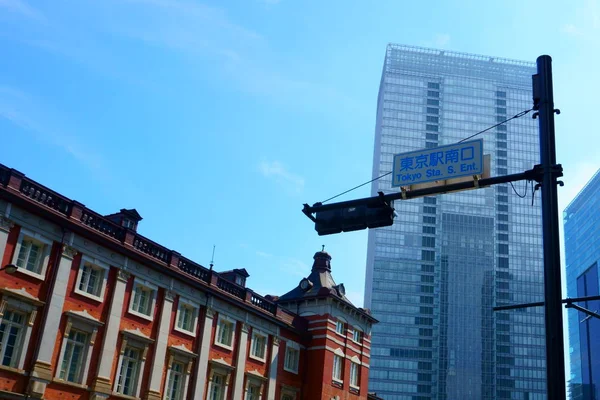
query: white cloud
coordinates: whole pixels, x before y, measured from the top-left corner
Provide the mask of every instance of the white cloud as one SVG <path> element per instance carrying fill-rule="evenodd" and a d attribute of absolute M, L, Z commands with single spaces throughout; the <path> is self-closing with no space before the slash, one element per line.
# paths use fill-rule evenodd
<path fill-rule="evenodd" d="M 444 34 L 436 34 L 435 38 L 434 39 L 434 43 L 436 47 L 445 47 L 450 41 L 450 35 L 446 33 L 442 33 Z"/>
<path fill-rule="evenodd" d="M 447 33 L 436 33 L 432 39 L 421 41 L 421 45 L 425 47 L 445 48 L 449 43 L 451 39 L 450 35 Z"/>
<path fill-rule="evenodd" d="M 35 19 L 39 21 L 44 21 L 45 17 L 36 9 L 32 7 L 25 2 L 21 0 L 0 0 L 0 8 L 8 9 L 8 11 L 23 15 L 28 18 Z"/>
<path fill-rule="evenodd" d="M 292 258 L 282 258 L 280 262 L 280 270 L 292 275 L 297 276 L 303 278 L 310 274 L 310 267 L 305 263 L 300 260 Z"/>
<path fill-rule="evenodd" d="M 600 0 L 586 0 L 581 6 L 576 9 L 571 21 L 562 25 L 561 27 L 561 31 L 566 34 L 573 37 L 587 40 L 597 44 L 598 42 L 600 34 Z"/>
<path fill-rule="evenodd" d="M 99 170 L 103 164 L 100 156 L 86 149 L 85 145 L 74 135 L 68 133 L 69 129 L 65 128 L 65 122 L 61 120 L 56 111 L 51 110 L 40 100 L 26 93 L 14 88 L 0 85 L 0 119 L 4 119 L 30 133 L 38 140 L 47 142 L 69 154 L 83 165 L 94 170 Z"/>
<path fill-rule="evenodd" d="M 261 251 L 256 251 L 255 254 L 260 257 L 265 258 L 270 258 L 274 256 L 272 254 Z"/>
<path fill-rule="evenodd" d="M 259 170 L 262 174 L 264 176 L 273 180 L 286 189 L 296 193 L 302 192 L 305 183 L 304 178 L 288 171 L 284 165 L 278 161 L 266 162 L 268 161 L 262 161 L 259 165 Z"/>

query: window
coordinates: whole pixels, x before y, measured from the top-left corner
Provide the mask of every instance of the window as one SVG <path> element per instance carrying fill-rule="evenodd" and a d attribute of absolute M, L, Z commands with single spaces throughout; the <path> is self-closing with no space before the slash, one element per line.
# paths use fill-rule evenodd
<path fill-rule="evenodd" d="M 106 284 L 106 278 L 108 269 L 108 265 L 88 259 L 84 257 L 82 260 L 78 274 L 77 283 L 75 290 L 75 292 L 81 295 L 102 301 Z"/>
<path fill-rule="evenodd" d="M 439 96 L 439 92 L 431 90 L 430 89 L 427 93 L 428 98 L 429 97 L 433 97 L 438 98 Z"/>
<path fill-rule="evenodd" d="M 336 354 L 334 355 L 333 370 L 333 379 L 338 381 L 342 381 L 343 374 L 342 376 L 343 359 L 342 356 Z"/>
<path fill-rule="evenodd" d="M 291 341 L 287 341 L 286 344 L 285 356 L 284 369 L 289 372 L 298 373 L 299 359 L 300 352 L 299 345 Z"/>
<path fill-rule="evenodd" d="M 213 373 L 210 385 L 208 400 L 224 400 L 225 396 L 226 382 L 226 378 L 224 375 Z"/>
<path fill-rule="evenodd" d="M 185 377 L 184 378 L 185 365 L 182 363 L 177 361 L 173 361 L 170 366 L 169 372 L 166 392 L 165 397 L 166 400 L 181 400 L 183 397 L 183 388 Z"/>
<path fill-rule="evenodd" d="M 259 332 L 253 330 L 252 336 L 252 340 L 250 357 L 263 361 L 265 361 L 267 340 L 267 336 Z"/>
<path fill-rule="evenodd" d="M 181 297 L 179 299 L 176 321 L 176 325 L 175 330 L 180 331 L 194 335 L 196 334 L 197 319 L 199 306 Z"/>
<path fill-rule="evenodd" d="M 246 389 L 245 400 L 260 400 L 261 396 L 261 385 L 255 381 L 249 380 L 248 379 Z"/>
<path fill-rule="evenodd" d="M 0 324 L 0 356 L 1 364 L 8 367 L 17 368 L 20 356 L 26 317 L 25 314 L 11 310 L 5 311 Z"/>
<path fill-rule="evenodd" d="M 20 272 L 39 278 L 43 279 L 44 277 L 49 258 L 51 242 L 37 234 L 31 233 L 25 230 L 20 233 L 12 262 L 18 267 Z"/>
<path fill-rule="evenodd" d="M 235 283 L 241 286 L 245 285 L 244 284 L 244 280 L 241 276 L 237 275 L 236 275 L 235 279 Z"/>
<path fill-rule="evenodd" d="M 132 297 L 131 298 L 129 311 L 133 314 L 142 317 L 142 318 L 152 320 L 152 316 L 154 308 L 157 287 L 149 283 L 140 281 L 136 279 L 134 282 Z"/>
<path fill-rule="evenodd" d="M 426 130 L 432 132 L 438 132 L 438 126 L 436 125 L 430 124 L 426 124 Z"/>
<path fill-rule="evenodd" d="M 439 109 L 431 107 L 427 107 L 426 111 L 428 114 L 432 114 L 439 115 Z"/>
<path fill-rule="evenodd" d="M 359 388 L 359 375 L 360 367 L 358 363 L 352 362 L 351 361 L 350 368 L 350 386 Z"/>
<path fill-rule="evenodd" d="M 295 397 L 291 394 L 287 393 L 283 393 L 281 399 L 282 400 L 295 400 Z"/>
<path fill-rule="evenodd" d="M 336 323 L 336 332 L 339 334 L 344 335 L 345 331 L 345 325 L 343 321 L 339 320 L 337 320 Z"/>
<path fill-rule="evenodd" d="M 219 314 L 217 329 L 215 339 L 215 344 L 219 345 L 226 348 L 230 349 L 232 348 L 234 332 L 235 322 Z"/>
<path fill-rule="evenodd" d="M 362 332 L 356 329 L 354 329 L 353 334 L 353 341 L 359 343 L 361 342 L 362 338 Z"/>
<path fill-rule="evenodd" d="M 88 333 L 75 329 L 71 329 L 66 340 L 66 344 L 63 357 L 59 378 L 71 382 L 78 383 L 82 383 L 82 378 L 84 359 L 88 344 Z"/>
<path fill-rule="evenodd" d="M 141 360 L 141 350 L 130 346 L 126 345 L 122 357 L 122 361 L 117 383 L 116 392 L 122 394 L 130 396 L 136 396 L 140 370 Z"/>
<path fill-rule="evenodd" d="M 438 106 L 439 106 L 439 100 L 435 99 L 427 99 L 427 105 Z"/>

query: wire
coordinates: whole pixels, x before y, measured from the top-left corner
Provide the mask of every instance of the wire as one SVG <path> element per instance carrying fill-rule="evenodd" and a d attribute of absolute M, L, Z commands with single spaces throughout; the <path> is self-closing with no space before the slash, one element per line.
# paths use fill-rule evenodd
<path fill-rule="evenodd" d="M 527 195 L 528 188 L 527 181 L 525 181 L 525 192 L 523 195 L 519 194 L 513 184 L 513 182 L 509 182 L 514 192 L 517 196 L 521 198 L 525 198 Z"/>
<path fill-rule="evenodd" d="M 534 109 L 529 109 L 518 113 L 511 117 L 505 120 L 487 128 L 470 136 L 463 139 L 456 143 L 460 143 L 467 140 L 486 132 L 494 128 L 512 120 L 515 119 L 519 118 L 527 114 L 533 110 Z"/>
<path fill-rule="evenodd" d="M 533 110 L 533 108 L 531 109 L 525 110 L 505 120 L 487 128 L 461 140 L 455 143 L 457 144 L 465 141 L 488 131 L 494 128 L 512 120 L 519 118 L 527 114 Z M 352 191 L 382 178 L 391 174 L 394 171 L 389 171 L 391 172 L 386 173 L 361 184 L 320 202 L 322 204 L 341 196 Z"/>
<path fill-rule="evenodd" d="M 389 172 L 384 174 L 369 181 L 354 187 L 341 193 L 337 195 L 327 199 L 321 202 L 322 204 L 333 199 L 343 195 L 349 192 L 368 184 L 373 182 L 374 181 L 386 176 L 392 174 L 392 171 Z"/>

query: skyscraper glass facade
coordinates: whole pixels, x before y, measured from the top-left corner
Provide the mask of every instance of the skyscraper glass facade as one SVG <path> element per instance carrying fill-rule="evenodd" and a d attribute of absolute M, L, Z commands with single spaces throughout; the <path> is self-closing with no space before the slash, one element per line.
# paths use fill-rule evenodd
<path fill-rule="evenodd" d="M 564 211 L 565 256 L 566 260 L 567 293 L 569 297 L 582 297 L 600 295 L 599 291 L 600 235 L 600 170 Z M 592 317 L 578 311 L 570 309 L 568 315 L 571 373 L 569 386 L 572 400 L 600 400 L 600 319 Z M 600 311 L 600 301 L 589 301 L 578 304 L 586 309 L 596 312 Z"/>
<path fill-rule="evenodd" d="M 543 307 L 493 313 L 492 306 L 543 300 L 543 276 L 541 211 L 539 197 L 532 207 L 531 188 L 521 182 L 514 186 L 525 199 L 515 195 L 509 184 L 468 191 L 395 202 L 397 217 L 392 227 L 369 230 L 365 303 L 381 322 L 373 329 L 370 388 L 387 400 L 545 399 L 545 360 Z M 373 170 L 373 178 L 392 171 L 392 156 L 398 153 L 451 144 L 530 108 L 532 104 L 531 77 L 536 67 L 532 63 L 390 44 L 387 48 L 378 99 Z M 484 140 L 484 153 L 491 155 L 491 176 L 521 172 L 540 162 L 537 125 L 529 118 L 519 118 L 480 135 Z M 372 194 L 394 192 L 389 175 L 372 183 Z"/>

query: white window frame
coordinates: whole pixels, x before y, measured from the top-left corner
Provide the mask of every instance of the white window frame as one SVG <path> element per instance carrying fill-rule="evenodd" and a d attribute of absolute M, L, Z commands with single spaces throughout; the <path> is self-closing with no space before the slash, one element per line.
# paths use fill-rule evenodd
<path fill-rule="evenodd" d="M 169 348 L 170 354 L 167 367 L 168 366 L 163 396 L 163 400 L 183 400 L 187 398 L 192 367 L 192 362 L 196 355 L 186 349 L 183 350 L 179 348 L 171 346 Z M 168 397 L 169 391 L 169 386 L 171 382 L 172 367 L 175 362 L 183 365 L 184 369 L 181 373 L 182 377 L 182 382 L 181 391 L 178 396 L 174 398 Z"/>
<path fill-rule="evenodd" d="M 196 337 L 199 311 L 199 304 L 180 296 L 178 301 L 178 305 L 175 322 L 174 330 Z M 183 307 L 192 308 L 192 322 L 191 320 L 192 330 L 188 331 L 187 329 L 179 327 L 179 321 L 182 309 Z"/>
<path fill-rule="evenodd" d="M 214 344 L 218 346 L 229 350 L 233 350 L 233 345 L 235 342 L 236 320 L 224 315 L 220 314 L 217 319 L 217 324 L 215 332 Z M 232 330 L 231 335 L 231 343 L 229 344 L 223 343 L 219 341 L 220 333 L 221 329 L 221 325 L 222 321 L 224 323 L 228 323 L 232 325 L 231 330 Z"/>
<path fill-rule="evenodd" d="M 103 323 L 95 319 L 86 312 L 77 312 L 69 311 L 65 313 L 67 319 L 55 374 L 55 378 L 60 381 L 68 382 L 78 384 L 86 385 L 87 381 L 93 348 L 96 339 L 98 328 L 103 325 Z M 83 369 L 80 374 L 80 382 L 72 382 L 65 379 L 61 379 L 62 366 L 69 336 L 71 333 L 72 328 L 84 332 L 88 334 L 87 346 L 84 350 L 84 352 L 82 359 L 82 367 Z"/>
<path fill-rule="evenodd" d="M 137 335 L 133 336 L 124 333 L 123 337 L 115 375 L 113 391 L 116 394 L 122 395 L 123 393 L 118 391 L 122 366 L 124 359 L 125 352 L 127 347 L 131 347 L 139 351 L 140 356 L 135 385 L 135 392 L 132 397 L 140 397 L 142 379 L 144 374 L 146 358 L 148 350 L 148 346 L 151 341 L 144 339 L 145 340 L 140 340 Z"/>
<path fill-rule="evenodd" d="M 285 350 L 284 366 L 284 370 L 291 373 L 298 374 L 299 365 L 300 357 L 300 346 L 298 343 L 291 341 L 286 341 Z M 297 354 L 295 369 L 293 368 L 288 367 L 288 357 L 289 357 L 288 353 L 289 349 L 291 351 L 295 351 Z"/>
<path fill-rule="evenodd" d="M 147 281 L 136 278 L 134 280 L 131 292 L 131 296 L 128 311 L 131 314 L 150 321 L 153 321 L 154 316 L 154 312 L 156 304 L 156 299 L 158 290 L 157 286 Z M 143 313 L 133 309 L 136 290 L 141 287 L 152 291 L 150 302 L 149 311 L 149 315 Z"/>
<path fill-rule="evenodd" d="M 12 264 L 18 266 L 17 272 L 28 275 L 40 280 L 44 280 L 49 261 L 52 244 L 53 241 L 37 233 L 22 228 L 19 234 L 12 260 Z M 20 267 L 17 263 L 23 240 L 30 240 L 36 242 L 42 245 L 40 258 L 37 262 L 39 266 L 40 272 L 38 273 L 28 270 L 24 267 Z"/>
<path fill-rule="evenodd" d="M 336 333 L 340 335 L 345 336 L 346 326 L 345 328 L 345 323 L 343 320 L 339 319 L 337 319 L 336 322 Z"/>
<path fill-rule="evenodd" d="M 353 333 L 352 341 L 355 343 L 360 344 L 362 343 L 362 338 L 364 337 L 364 333 L 361 330 L 354 328 Z M 357 334 L 358 336 L 358 341 L 357 338 Z"/>
<path fill-rule="evenodd" d="M 360 363 L 354 362 L 356 361 L 351 361 L 350 366 L 350 386 L 351 388 L 359 390 L 360 388 Z"/>
<path fill-rule="evenodd" d="M 334 353 L 333 363 L 332 368 L 332 377 L 333 381 L 340 383 L 343 383 L 344 371 L 344 361 L 345 357 L 341 349 L 337 349 Z M 336 368 L 336 361 L 339 361 L 338 368 Z M 339 374 L 336 374 L 336 372 L 339 372 Z M 339 379 L 337 376 L 335 375 L 339 375 Z"/>
<path fill-rule="evenodd" d="M 80 264 L 75 285 L 75 293 L 80 295 L 97 301 L 102 302 L 104 298 L 107 282 L 108 277 L 109 265 L 101 261 L 86 256 L 82 256 Z M 83 270 L 86 265 L 89 265 L 93 269 L 102 271 L 102 274 L 100 286 L 100 292 L 98 296 L 95 295 L 79 288 L 83 277 Z"/>
<path fill-rule="evenodd" d="M 264 382 L 256 378 L 247 375 L 246 378 L 246 384 L 244 390 L 244 400 L 252 400 L 249 396 L 249 390 L 252 386 L 258 389 L 258 399 L 256 400 L 262 400 L 263 396 Z"/>
<path fill-rule="evenodd" d="M 219 400 L 224 400 L 228 398 L 229 384 L 230 377 L 232 372 L 223 368 L 212 366 L 209 376 L 209 383 L 207 389 L 206 400 L 212 400 L 211 396 L 211 392 L 213 388 L 213 381 L 215 374 L 223 378 L 223 382 L 222 387 L 223 391 L 222 392 Z"/>
<path fill-rule="evenodd" d="M 253 328 L 252 333 L 250 351 L 249 357 L 253 359 L 258 361 L 265 362 L 266 361 L 267 353 L 268 340 L 269 338 L 268 334 L 262 332 L 258 330 Z M 261 357 L 254 353 L 256 340 L 260 337 L 264 339 L 264 342 L 262 350 L 263 356 Z"/>
<path fill-rule="evenodd" d="M 2 323 L 6 310 L 15 310 L 18 312 L 24 313 L 26 317 L 24 323 L 24 331 L 20 339 L 19 348 L 17 355 L 16 369 L 22 371 L 29 346 L 32 332 L 32 328 L 37 314 L 37 304 L 30 304 L 26 302 L 30 299 L 24 298 L 14 298 L 6 293 L 2 295 L 2 300 L 0 303 L 0 323 Z M 0 362 L 0 366 L 3 368 L 10 368 L 12 367 L 1 366 L 1 359 Z M 44 303 L 39 303 L 40 305 Z"/>

